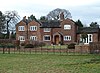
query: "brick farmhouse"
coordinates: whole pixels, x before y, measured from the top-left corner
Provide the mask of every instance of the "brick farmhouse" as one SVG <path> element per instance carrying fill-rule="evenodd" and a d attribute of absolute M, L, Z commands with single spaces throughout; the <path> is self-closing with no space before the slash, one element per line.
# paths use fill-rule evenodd
<path fill-rule="evenodd" d="M 71 19 L 67 18 L 69 19 L 64 19 L 64 17 L 61 17 L 60 20 L 43 21 L 28 21 L 25 16 L 16 26 L 16 40 L 20 40 L 20 42 L 30 41 L 34 42 L 36 41 L 40 42 L 44 42 L 48 44 L 60 44 L 58 43 L 62 44 L 77 43 L 81 42 L 80 41 L 85 41 L 83 40 L 82 40 L 81 35 L 81 34 L 86 33 L 87 35 L 86 41 L 83 43 L 88 44 L 91 42 L 96 42 L 100 41 L 100 30 L 99 28 L 87 27 L 79 28 L 77 24 Z"/>

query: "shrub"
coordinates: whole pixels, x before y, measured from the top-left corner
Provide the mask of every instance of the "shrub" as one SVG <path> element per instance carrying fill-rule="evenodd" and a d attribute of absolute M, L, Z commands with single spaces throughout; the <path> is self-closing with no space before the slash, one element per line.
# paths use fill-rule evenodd
<path fill-rule="evenodd" d="M 68 45 L 68 49 L 75 49 L 75 45 L 77 44 L 74 43 L 72 43 Z"/>
<path fill-rule="evenodd" d="M 21 46 L 25 46 L 25 43 L 21 43 Z"/>
<path fill-rule="evenodd" d="M 45 46 L 46 44 L 47 43 L 41 42 L 39 42 L 39 46 Z"/>
<path fill-rule="evenodd" d="M 14 48 L 15 46 L 15 45 L 11 43 L 8 43 L 7 45 L 6 43 L 6 47 L 10 48 Z"/>
<path fill-rule="evenodd" d="M 34 48 L 34 45 L 32 44 L 27 44 L 26 43 L 25 48 Z"/>

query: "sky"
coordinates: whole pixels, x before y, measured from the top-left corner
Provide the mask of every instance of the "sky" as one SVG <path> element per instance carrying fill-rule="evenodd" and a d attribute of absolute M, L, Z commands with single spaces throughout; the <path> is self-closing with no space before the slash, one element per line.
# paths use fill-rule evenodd
<path fill-rule="evenodd" d="M 98 22 L 99 26 L 100 24 L 100 0 L 1 0 L 0 3 L 0 12 L 1 10 L 4 14 L 6 10 L 7 11 L 13 11 L 13 10 L 17 11 L 21 18 L 21 20 L 24 16 L 28 16 L 27 17 L 31 15 L 32 14 L 38 19 L 42 16 L 46 16 L 49 12 L 57 8 L 59 8 L 69 10 L 69 11 L 71 14 L 73 20 L 76 21 L 79 19 L 81 20 L 84 25 L 88 25 L 92 22 Z"/>

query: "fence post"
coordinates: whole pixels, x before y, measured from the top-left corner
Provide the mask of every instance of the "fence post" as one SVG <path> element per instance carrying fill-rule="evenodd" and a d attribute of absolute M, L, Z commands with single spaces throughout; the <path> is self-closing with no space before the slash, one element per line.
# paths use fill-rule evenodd
<path fill-rule="evenodd" d="M 55 46 L 53 46 L 53 52 L 55 55 Z"/>
<path fill-rule="evenodd" d="M 61 44 L 60 46 L 60 56 L 61 54 Z"/>
<path fill-rule="evenodd" d="M 10 54 L 10 47 L 8 47 L 8 54 Z"/>
<path fill-rule="evenodd" d="M 3 45 L 3 54 L 5 54 L 5 47 Z"/>
<path fill-rule="evenodd" d="M 41 46 L 41 55 L 42 53 L 42 44 Z"/>
<path fill-rule="evenodd" d="M 30 55 L 31 53 L 31 47 L 30 49 Z"/>
<path fill-rule="evenodd" d="M 68 56 L 68 46 L 66 44 L 66 52 Z"/>
<path fill-rule="evenodd" d="M 15 46 L 14 48 L 14 55 L 15 53 Z"/>

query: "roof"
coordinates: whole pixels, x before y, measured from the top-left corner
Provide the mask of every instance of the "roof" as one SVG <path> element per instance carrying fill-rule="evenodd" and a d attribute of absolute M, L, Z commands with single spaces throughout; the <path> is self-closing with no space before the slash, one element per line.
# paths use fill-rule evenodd
<path fill-rule="evenodd" d="M 52 21 L 42 21 L 41 24 L 41 28 L 60 28 L 60 21 L 50 20 Z"/>
<path fill-rule="evenodd" d="M 85 33 L 83 32 L 88 33 L 95 33 L 99 32 L 99 28 L 89 27 L 82 27 L 78 29 L 77 32 L 78 33 Z"/>

